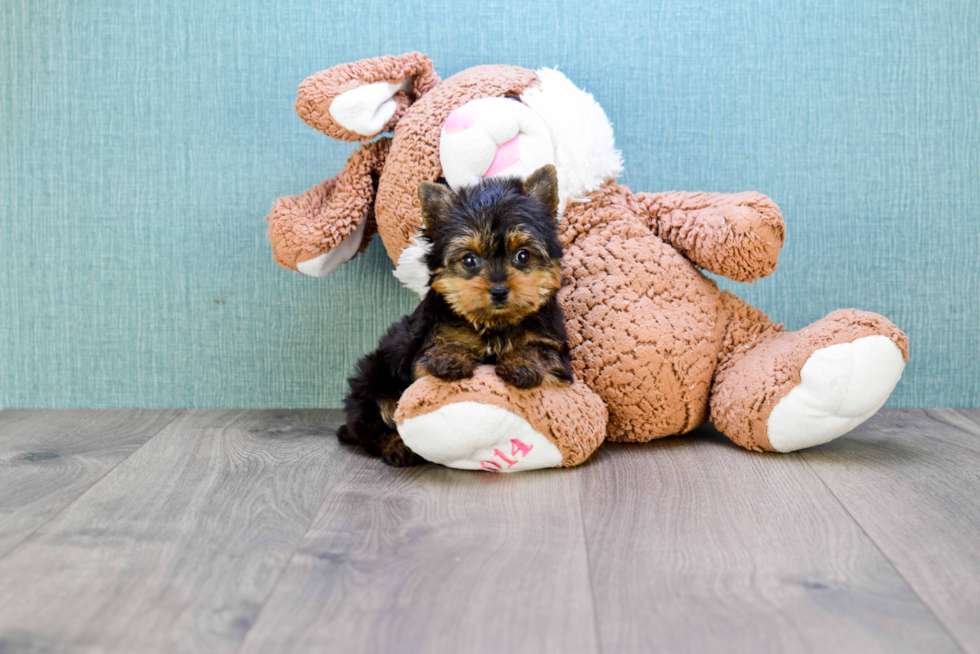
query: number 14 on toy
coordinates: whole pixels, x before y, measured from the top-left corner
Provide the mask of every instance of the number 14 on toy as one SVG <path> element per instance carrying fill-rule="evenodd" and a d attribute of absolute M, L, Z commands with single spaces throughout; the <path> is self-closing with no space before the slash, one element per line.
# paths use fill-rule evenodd
<path fill-rule="evenodd" d="M 523 458 L 533 449 L 533 445 L 528 445 L 518 439 L 511 439 L 511 451 L 510 455 L 515 458 L 509 458 L 498 448 L 494 450 L 493 456 L 499 458 L 503 463 L 499 463 L 493 458 L 481 461 L 481 467 L 486 470 L 493 472 L 501 472 L 504 468 L 503 464 L 506 464 L 506 468 L 512 467 L 519 462 L 516 457 Z"/>

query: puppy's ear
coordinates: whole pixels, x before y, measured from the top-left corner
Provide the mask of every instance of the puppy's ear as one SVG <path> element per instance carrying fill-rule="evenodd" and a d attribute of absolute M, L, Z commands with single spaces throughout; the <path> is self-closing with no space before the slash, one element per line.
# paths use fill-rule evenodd
<path fill-rule="evenodd" d="M 445 213 L 451 199 L 451 192 L 449 188 L 443 185 L 427 181 L 423 181 L 419 183 L 418 192 L 425 231 L 434 232 L 439 221 Z"/>
<path fill-rule="evenodd" d="M 349 141 L 369 141 L 382 132 L 391 132 L 410 105 L 440 82 L 427 55 L 416 53 L 409 53 L 398 56 L 382 56 L 339 65 L 309 77 L 300 86 L 295 108 L 302 120 L 314 128 L 335 139 Z"/>
<path fill-rule="evenodd" d="M 524 194 L 537 199 L 548 206 L 554 216 L 557 212 L 559 202 L 558 193 L 558 181 L 556 168 L 550 163 L 533 172 L 523 183 L 523 190 Z"/>

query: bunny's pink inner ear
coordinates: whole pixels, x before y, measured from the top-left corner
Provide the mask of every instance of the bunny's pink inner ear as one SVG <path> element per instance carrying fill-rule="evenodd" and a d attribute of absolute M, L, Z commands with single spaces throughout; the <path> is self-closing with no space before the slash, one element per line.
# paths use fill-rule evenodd
<path fill-rule="evenodd" d="M 307 78 L 300 86 L 296 106 L 297 113 L 307 124 L 335 139 L 350 141 L 369 141 L 381 133 L 391 131 L 410 105 L 440 82 L 427 55 L 410 53 L 397 56 L 384 56 L 336 66 Z"/>

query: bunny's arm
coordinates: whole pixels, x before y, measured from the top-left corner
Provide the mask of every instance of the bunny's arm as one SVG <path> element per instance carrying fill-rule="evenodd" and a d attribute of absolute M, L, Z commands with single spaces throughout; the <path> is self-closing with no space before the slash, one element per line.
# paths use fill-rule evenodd
<path fill-rule="evenodd" d="M 706 193 L 668 192 L 664 193 L 637 193 L 632 196 L 638 205 L 637 210 L 656 234 L 699 267 L 739 282 L 750 282 L 769 275 L 775 270 L 779 252 L 784 242 L 785 232 L 783 218 L 779 209 L 767 196 L 750 192 L 732 194 Z"/>

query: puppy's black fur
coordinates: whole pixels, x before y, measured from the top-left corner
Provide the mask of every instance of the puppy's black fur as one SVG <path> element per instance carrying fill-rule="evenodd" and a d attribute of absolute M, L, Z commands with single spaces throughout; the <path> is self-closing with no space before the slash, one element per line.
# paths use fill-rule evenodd
<path fill-rule="evenodd" d="M 397 434 L 393 414 L 403 392 L 418 378 L 429 374 L 448 381 L 471 377 L 479 364 L 493 364 L 498 377 L 517 388 L 533 388 L 544 383 L 569 383 L 573 379 L 563 315 L 555 294 L 561 284 L 561 248 L 556 229 L 557 177 L 553 166 L 545 166 L 522 182 L 516 179 L 494 179 L 456 193 L 441 185 L 424 182 L 418 187 L 424 222 L 422 237 L 430 246 L 426 261 L 430 274 L 430 290 L 417 309 L 391 326 L 376 350 L 361 358 L 349 382 L 350 390 L 344 401 L 348 421 L 337 433 L 346 442 L 357 443 L 392 466 L 418 465 L 424 461 L 408 449 Z"/>

